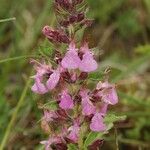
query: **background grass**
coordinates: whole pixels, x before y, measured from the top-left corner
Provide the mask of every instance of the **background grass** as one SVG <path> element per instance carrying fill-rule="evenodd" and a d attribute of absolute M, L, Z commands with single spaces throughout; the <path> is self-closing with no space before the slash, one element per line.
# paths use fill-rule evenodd
<path fill-rule="evenodd" d="M 117 132 L 117 137 L 119 144 L 119 148 L 122 150 L 130 149 L 131 150 L 137 149 L 141 150 L 150 149 L 150 108 L 150 97 L 149 93 L 150 89 L 150 21 L 150 4 L 149 0 L 94 0 L 88 0 L 89 6 L 90 6 L 89 17 L 96 19 L 93 26 L 85 31 L 84 36 L 88 37 L 90 41 L 90 47 L 94 49 L 100 64 L 99 70 L 97 72 L 90 75 L 91 79 L 96 81 L 102 78 L 103 71 L 109 66 L 111 68 L 110 79 L 113 82 L 117 83 L 117 86 L 120 102 L 117 106 L 112 108 L 113 111 L 118 114 L 127 114 L 128 118 L 124 123 L 116 124 Z M 45 97 L 40 97 L 32 93 L 30 90 L 31 83 L 29 81 L 29 77 L 33 67 L 29 63 L 29 57 L 37 57 L 39 47 L 40 48 L 44 48 L 44 52 L 50 51 L 50 47 L 44 47 L 49 45 L 41 33 L 42 27 L 47 24 L 52 25 L 56 22 L 52 9 L 52 0 L 24 0 L 20 1 L 16 0 L 0 0 L 0 83 L 0 142 L 4 140 L 4 136 L 7 137 L 4 144 L 7 149 L 24 149 L 28 150 L 33 149 L 42 149 L 42 147 L 39 143 L 39 141 L 47 136 L 41 132 L 39 121 L 43 112 L 37 107 L 40 102 L 44 101 Z M 105 138 L 106 141 L 102 149 L 116 149 L 115 138 L 115 130 L 112 129 L 111 134 Z"/>

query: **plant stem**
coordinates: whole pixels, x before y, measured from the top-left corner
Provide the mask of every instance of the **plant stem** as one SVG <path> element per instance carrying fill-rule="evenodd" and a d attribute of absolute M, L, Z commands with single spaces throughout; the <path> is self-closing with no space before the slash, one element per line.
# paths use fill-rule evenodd
<path fill-rule="evenodd" d="M 115 127 L 115 138 L 116 146 L 116 150 L 119 150 L 119 145 L 118 138 L 117 129 Z"/>
<path fill-rule="evenodd" d="M 24 58 L 37 57 L 39 56 L 33 55 L 28 55 L 26 56 L 20 56 L 9 58 L 5 58 L 7 59 L 0 60 L 0 63 L 3 63 L 11 61 L 18 60 Z"/>
<path fill-rule="evenodd" d="M 0 19 L 0 23 L 5 22 L 17 20 L 16 19 L 15 17 L 12 18 Z"/>
<path fill-rule="evenodd" d="M 14 111 L 10 121 L 7 127 L 6 131 L 4 135 L 4 139 L 3 137 L 0 147 L 0 150 L 3 150 L 7 142 L 7 140 L 10 134 L 10 132 L 14 124 L 17 117 L 17 114 L 24 101 L 28 88 L 31 81 L 30 76 L 27 81 L 23 91 L 20 98 Z"/>

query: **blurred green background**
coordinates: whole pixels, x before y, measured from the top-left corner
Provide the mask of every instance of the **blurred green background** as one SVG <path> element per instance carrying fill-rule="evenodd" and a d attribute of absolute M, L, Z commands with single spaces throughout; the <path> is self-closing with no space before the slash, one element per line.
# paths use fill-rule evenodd
<path fill-rule="evenodd" d="M 118 114 L 126 114 L 128 117 L 124 122 L 116 124 L 117 134 L 113 128 L 110 134 L 106 138 L 102 149 L 111 150 L 116 150 L 116 145 L 115 141 L 117 136 L 120 150 L 150 150 L 150 63 L 150 0 L 88 0 L 90 9 L 88 16 L 95 19 L 95 21 L 93 25 L 85 31 L 84 35 L 89 38 L 91 48 L 95 47 L 95 52 L 100 63 L 100 67 L 98 71 L 90 75 L 90 78 L 97 80 L 101 79 L 103 72 L 107 67 L 111 67 L 110 80 L 113 82 L 117 83 L 117 88 L 120 101 L 118 105 L 111 110 Z M 47 24 L 54 26 L 56 22 L 52 8 L 52 0 L 0 0 L 0 141 L 6 141 L 5 145 L 7 150 L 39 150 L 44 148 L 38 142 L 46 137 L 42 132 L 39 121 L 42 115 L 42 110 L 38 109 L 38 104 L 46 98 L 40 97 L 32 93 L 30 89 L 31 85 L 30 76 L 32 71 L 32 67 L 29 63 L 29 58 L 38 54 L 38 50 L 44 47 L 47 42 L 41 32 L 42 27 Z M 12 20 L 3 20 L 1 19 L 12 18 Z M 48 46 L 45 50 L 51 49 Z M 17 18 L 14 21 L 13 17 Z M 8 136 L 8 139 L 3 139 Z"/>

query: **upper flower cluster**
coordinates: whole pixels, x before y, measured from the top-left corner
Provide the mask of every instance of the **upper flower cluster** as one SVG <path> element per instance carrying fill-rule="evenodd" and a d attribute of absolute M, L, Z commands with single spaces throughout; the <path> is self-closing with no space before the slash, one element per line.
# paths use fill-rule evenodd
<path fill-rule="evenodd" d="M 64 74 L 65 72 L 69 73 L 72 81 L 74 81 L 78 79 L 76 71 L 75 73 L 74 71 L 72 75 L 68 72 L 72 69 L 78 69 L 82 72 L 86 72 L 86 73 L 94 71 L 97 69 L 97 62 L 94 60 L 93 55 L 90 51 L 88 47 L 88 44 L 86 43 L 80 48 L 80 52 L 78 49 L 76 49 L 74 41 L 69 44 L 69 47 L 67 52 L 61 62 L 58 63 L 58 67 L 55 69 L 51 68 L 53 67 L 45 64 L 42 64 L 35 62 L 37 61 L 32 61 L 35 65 L 36 74 L 33 78 L 35 79 L 35 82 L 33 86 L 32 87 L 32 91 L 39 94 L 44 94 L 53 89 L 56 87 L 60 80 L 66 80 L 63 78 L 65 78 Z M 45 76 L 48 78 L 45 84 L 43 83 L 44 79 L 44 75 Z"/>

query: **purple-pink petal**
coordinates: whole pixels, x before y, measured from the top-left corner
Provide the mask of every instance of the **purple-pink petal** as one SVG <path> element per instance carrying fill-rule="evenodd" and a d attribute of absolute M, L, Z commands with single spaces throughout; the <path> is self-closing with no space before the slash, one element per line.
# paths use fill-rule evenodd
<path fill-rule="evenodd" d="M 50 122 L 54 120 L 56 118 L 58 118 L 57 114 L 53 111 L 48 110 L 44 110 L 44 115 L 43 119 L 44 119 L 48 122 Z"/>
<path fill-rule="evenodd" d="M 100 108 L 100 112 L 104 117 L 106 115 L 108 107 L 108 104 L 107 103 L 103 103 L 101 109 Z"/>
<path fill-rule="evenodd" d="M 115 89 L 113 87 L 109 89 L 105 89 L 104 92 L 103 97 L 102 95 L 102 100 L 106 103 L 113 105 L 117 104 L 118 102 L 118 97 Z"/>
<path fill-rule="evenodd" d="M 90 115 L 95 113 L 96 109 L 96 108 L 90 100 L 90 98 L 88 94 L 89 90 L 87 89 L 81 89 L 80 91 L 80 95 L 82 98 L 81 104 L 82 106 L 82 114 L 86 116 Z"/>
<path fill-rule="evenodd" d="M 74 106 L 73 100 L 69 94 L 68 95 L 67 91 L 63 91 L 61 95 L 60 101 L 59 105 L 61 108 L 66 110 L 67 109 L 72 109 Z"/>
<path fill-rule="evenodd" d="M 97 96 L 101 97 L 103 102 L 108 104 L 115 105 L 117 102 L 118 104 L 118 98 L 117 93 L 115 87 L 116 86 L 107 82 L 102 82 L 104 83 L 100 82 L 97 84 L 97 85 L 96 89 L 100 91 L 97 93 Z"/>
<path fill-rule="evenodd" d="M 71 69 L 77 69 L 79 66 L 80 62 L 80 58 L 78 56 L 77 52 L 72 51 L 68 51 L 65 56 L 62 60 L 61 64 L 64 68 Z"/>
<path fill-rule="evenodd" d="M 64 67 L 62 68 L 73 69 L 77 69 L 79 66 L 81 60 L 80 59 L 77 52 L 78 49 L 75 48 L 75 44 L 73 41 L 69 44 L 69 48 L 68 51 L 65 55 L 65 56 L 62 60 L 61 65 Z"/>
<path fill-rule="evenodd" d="M 83 58 L 79 66 L 79 69 L 83 72 L 91 72 L 96 70 L 98 66 L 96 61 L 94 60 L 93 56 L 90 52 L 86 52 L 83 56 Z"/>
<path fill-rule="evenodd" d="M 31 89 L 32 91 L 38 94 L 44 94 L 48 91 L 44 84 L 41 82 L 41 77 L 35 76 L 35 82 Z"/>
<path fill-rule="evenodd" d="M 51 145 L 54 144 L 61 143 L 61 138 L 56 136 L 52 136 L 54 137 L 51 137 L 47 140 L 39 142 L 44 145 L 45 145 L 45 150 L 52 150 Z"/>
<path fill-rule="evenodd" d="M 82 109 L 82 114 L 86 116 L 88 116 L 95 113 L 96 108 L 95 107 L 89 99 L 88 97 L 84 97 L 86 98 L 82 98 L 82 103 L 81 101 Z"/>
<path fill-rule="evenodd" d="M 78 141 L 80 128 L 78 124 L 76 123 L 67 130 L 71 132 L 69 134 L 68 137 L 69 139 L 76 143 Z"/>
<path fill-rule="evenodd" d="M 46 85 L 48 89 L 49 90 L 50 90 L 54 89 L 57 85 L 59 81 L 60 77 L 60 72 L 58 70 L 54 70 L 52 74 L 50 76 L 46 83 Z"/>
<path fill-rule="evenodd" d="M 96 132 L 105 131 L 106 129 L 106 125 L 104 124 L 104 120 L 101 113 L 95 113 L 95 114 L 92 119 L 91 121 L 90 128 L 91 130 Z"/>

